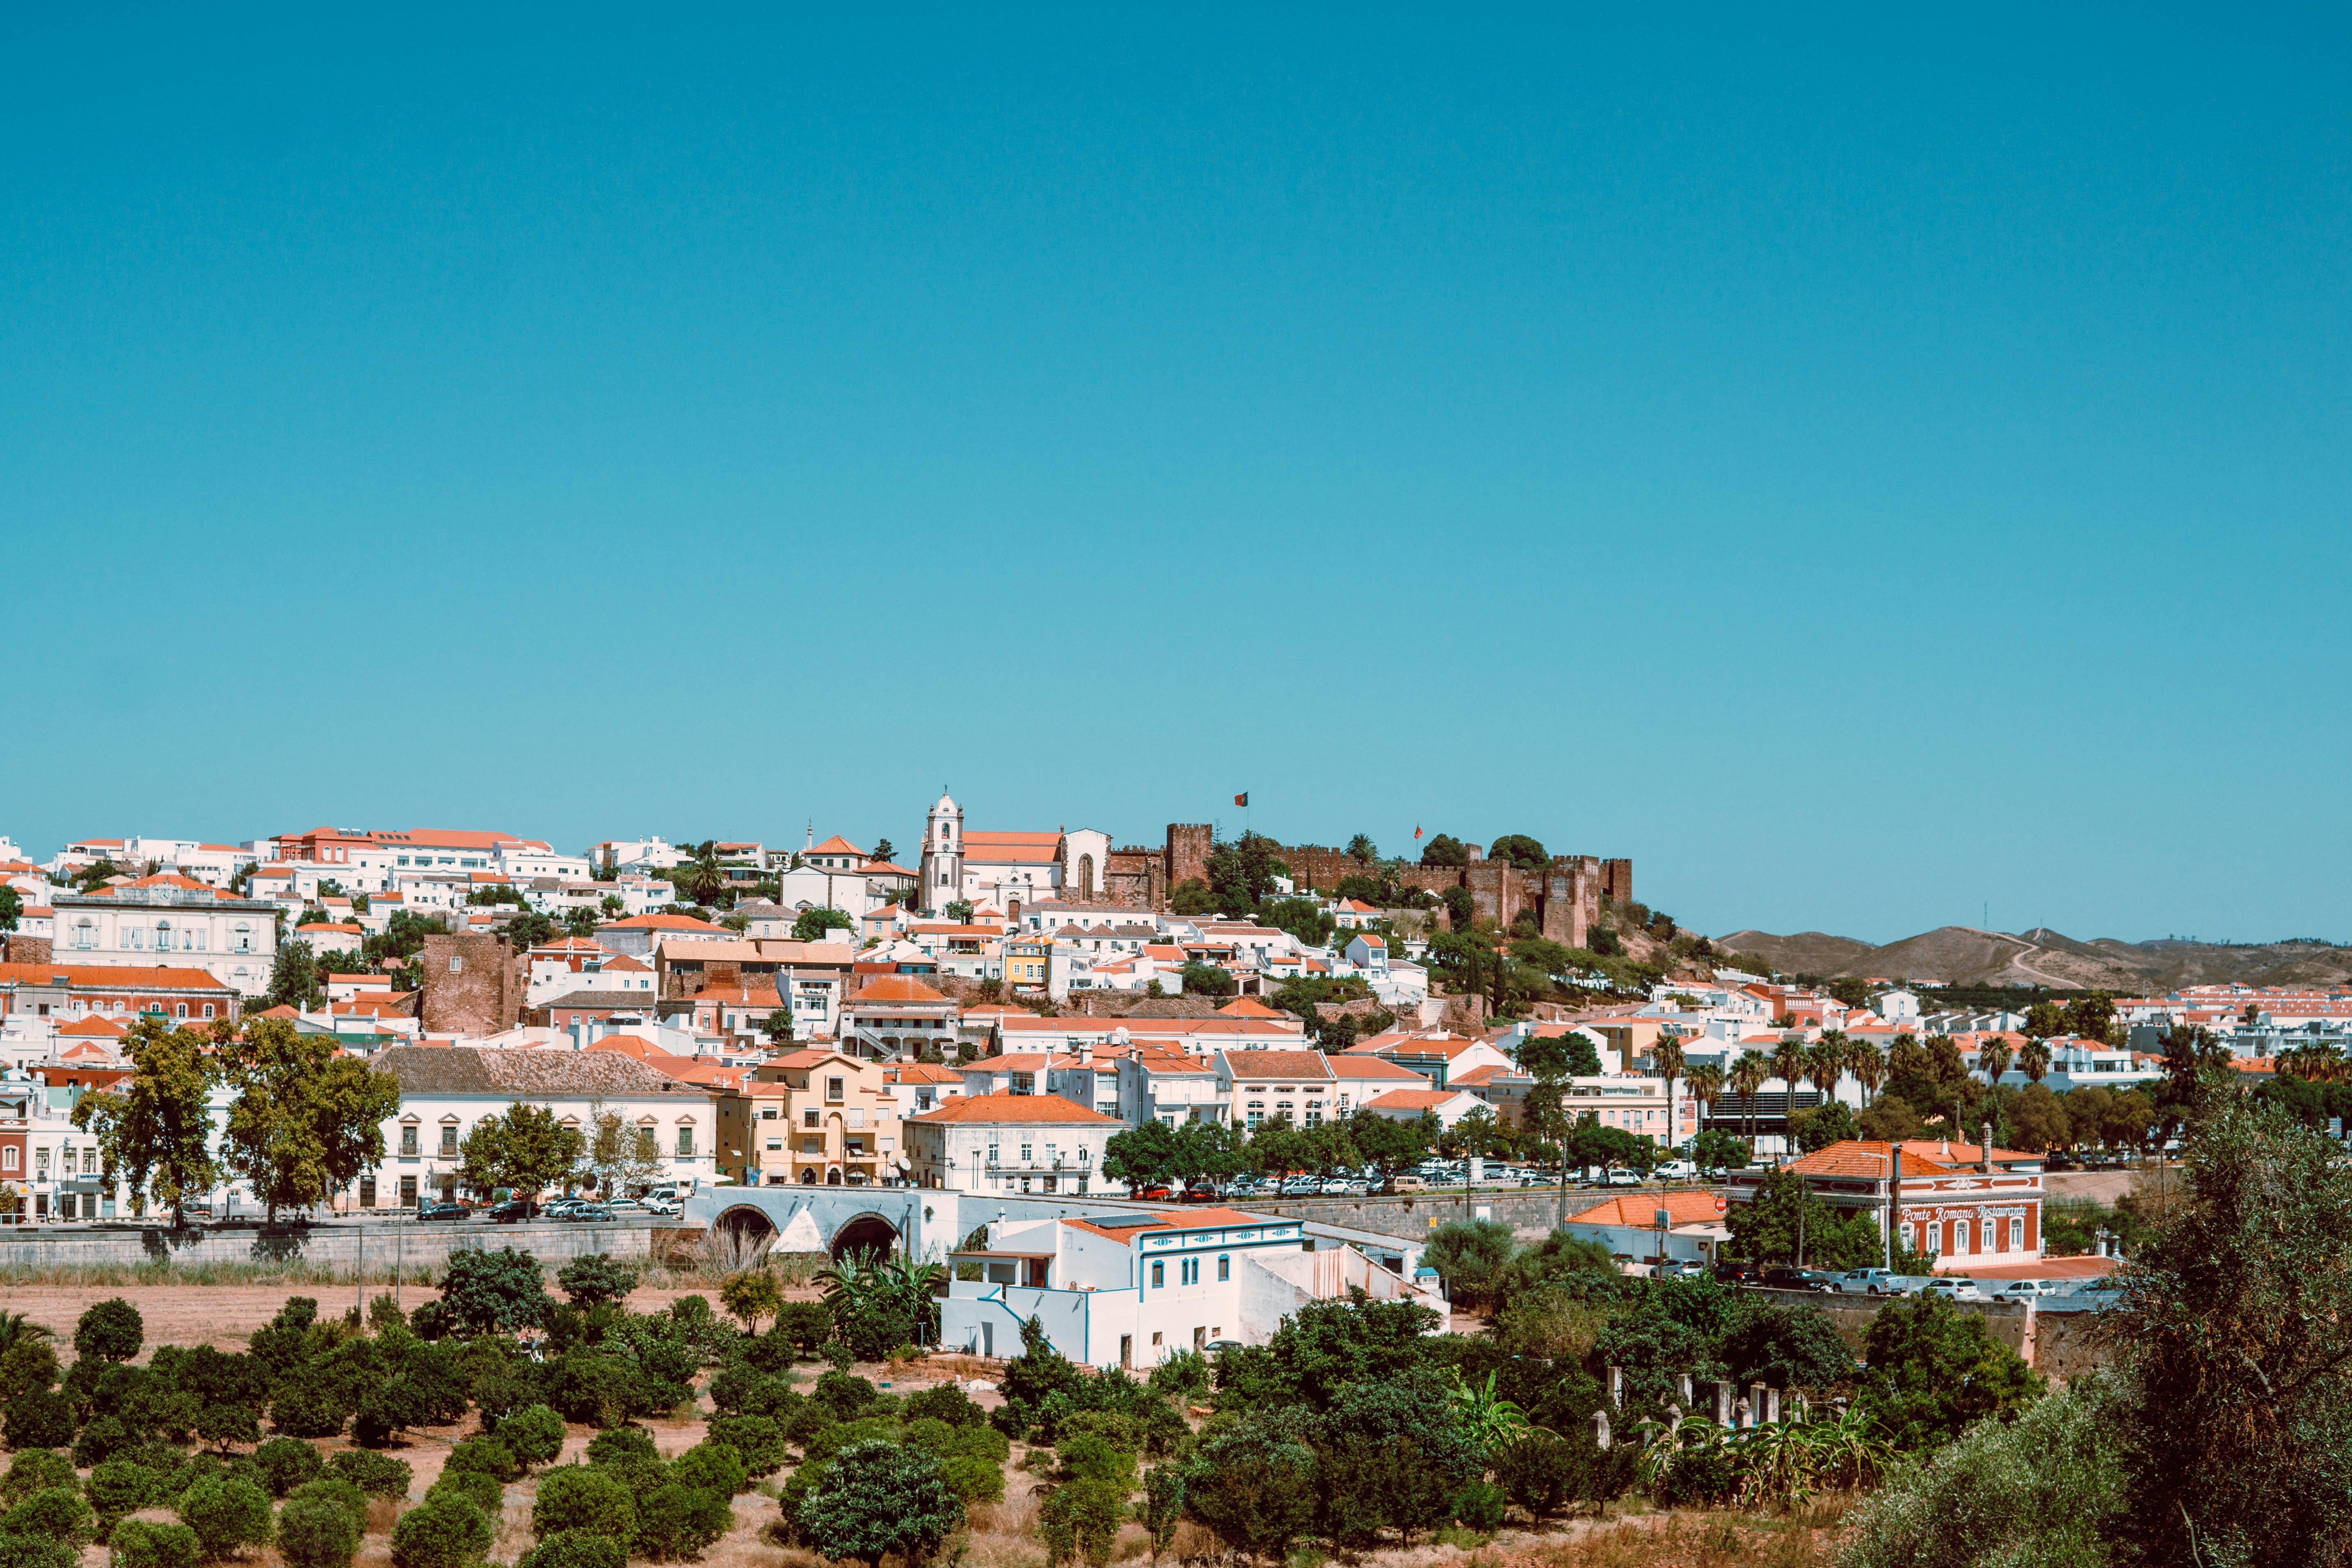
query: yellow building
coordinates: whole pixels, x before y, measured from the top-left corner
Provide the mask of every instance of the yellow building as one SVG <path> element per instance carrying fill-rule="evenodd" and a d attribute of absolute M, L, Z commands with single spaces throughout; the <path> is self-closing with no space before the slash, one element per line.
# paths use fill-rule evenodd
<path fill-rule="evenodd" d="M 1007 936 L 1003 944 L 1004 984 L 1009 991 L 1045 990 L 1048 982 L 1048 968 L 1053 943 L 1050 935 L 1043 933 Z"/>
<path fill-rule="evenodd" d="M 750 1161 L 759 1184 L 873 1185 L 899 1176 L 903 1150 L 895 1084 L 886 1081 L 883 1065 L 825 1050 L 807 1049 L 762 1063 L 742 1089 L 749 1109 Z"/>

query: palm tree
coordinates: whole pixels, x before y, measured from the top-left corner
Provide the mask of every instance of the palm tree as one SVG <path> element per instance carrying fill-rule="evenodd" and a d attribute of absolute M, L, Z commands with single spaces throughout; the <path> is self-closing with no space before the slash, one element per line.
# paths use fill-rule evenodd
<path fill-rule="evenodd" d="M 1887 1058 L 1875 1044 L 1866 1040 L 1849 1039 L 1847 1050 L 1847 1069 L 1864 1090 L 1865 1106 L 1874 1101 L 1876 1091 L 1887 1078 Z"/>
<path fill-rule="evenodd" d="M 723 879 L 716 841 L 707 840 L 694 847 L 690 862 L 679 869 L 679 884 L 699 903 L 708 904 L 715 896 Z"/>
<path fill-rule="evenodd" d="M 1653 1063 L 1664 1079 L 1667 1104 L 1666 1149 L 1677 1147 L 1675 1132 L 1675 1086 L 1685 1066 L 1685 1052 L 1678 1031 L 1669 1028 L 1662 1032 L 1652 1049 Z"/>
<path fill-rule="evenodd" d="M 1754 1100 L 1769 1074 L 1765 1056 L 1750 1051 L 1742 1055 L 1734 1065 L 1729 1075 L 1730 1086 L 1743 1100 L 1743 1134 L 1750 1143 L 1750 1158 L 1753 1159 L 1753 1141 Z"/>
<path fill-rule="evenodd" d="M 1804 1076 L 1822 1096 L 1824 1105 L 1832 1097 L 1835 1088 L 1845 1069 L 1846 1056 L 1844 1037 L 1840 1033 L 1834 1040 L 1826 1033 L 1822 1041 L 1808 1050 L 1805 1055 Z"/>
<path fill-rule="evenodd" d="M 1367 865 L 1378 858 L 1378 851 L 1373 840 L 1366 834 L 1357 833 L 1349 839 L 1346 851 L 1349 857 L 1360 864 Z"/>
<path fill-rule="evenodd" d="M 2011 1064 L 2012 1054 L 2009 1042 L 1998 1034 L 1987 1037 L 1980 1045 L 1979 1052 L 1979 1063 L 1985 1073 L 1988 1085 L 1997 1085 Z"/>
<path fill-rule="evenodd" d="M 34 1322 L 24 1313 L 0 1310 L 0 1353 L 4 1353 L 20 1342 L 37 1336 L 50 1337 L 52 1331 L 43 1325 Z"/>
<path fill-rule="evenodd" d="M 2032 1082 L 2039 1084 L 2051 1067 L 2052 1054 L 2046 1043 L 2039 1039 L 2029 1039 L 2017 1052 L 2017 1065 Z"/>
<path fill-rule="evenodd" d="M 1722 1095 L 1727 1079 L 1722 1066 L 1709 1063 L 1703 1063 L 1688 1068 L 1685 1079 L 1694 1099 L 1700 1105 L 1702 1123 Z"/>

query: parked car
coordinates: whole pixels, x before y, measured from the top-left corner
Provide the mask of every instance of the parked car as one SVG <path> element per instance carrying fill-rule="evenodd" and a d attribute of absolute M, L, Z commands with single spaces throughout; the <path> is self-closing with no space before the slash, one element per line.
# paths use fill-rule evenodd
<path fill-rule="evenodd" d="M 618 1218 L 612 1209 L 604 1205 L 591 1204 L 583 1204 L 576 1206 L 562 1217 L 568 1221 L 577 1223 L 614 1223 Z"/>
<path fill-rule="evenodd" d="M 615 1213 L 642 1211 L 645 1205 L 641 1200 L 628 1197 L 605 1200 L 603 1206 Z"/>
<path fill-rule="evenodd" d="M 1644 1179 L 1640 1173 L 1630 1169 L 1613 1168 L 1606 1171 L 1601 1184 L 1608 1187 L 1636 1186 L 1642 1185 Z"/>
<path fill-rule="evenodd" d="M 1704 1277 L 1709 1271 L 1706 1265 L 1696 1259 L 1671 1260 L 1658 1268 L 1657 1277 L 1663 1279 L 1695 1279 Z"/>
<path fill-rule="evenodd" d="M 488 1211 L 490 1220 L 499 1223 L 517 1223 L 532 1217 L 540 1212 L 538 1205 L 528 1199 L 513 1198 L 494 1206 Z"/>
<path fill-rule="evenodd" d="M 1985 1299 L 1973 1281 L 1966 1279 L 1938 1279 L 1928 1282 L 1920 1289 L 1919 1294 L 1938 1297 L 1953 1301 L 1979 1301 Z"/>
<path fill-rule="evenodd" d="M 1884 1268 L 1869 1268 L 1848 1271 L 1836 1277 L 1836 1289 L 1840 1293 L 1878 1295 L 1902 1294 L 1904 1289 L 1899 1277 Z"/>
<path fill-rule="evenodd" d="M 1400 1174 L 1391 1179 L 1389 1190 L 1395 1193 L 1414 1193 L 1428 1190 L 1430 1184 L 1423 1177 L 1417 1174 Z"/>
<path fill-rule="evenodd" d="M 1819 1270 L 1784 1267 L 1766 1269 L 1759 1282 L 1764 1288 L 1817 1292 L 1830 1292 L 1835 1289 L 1834 1281 L 1829 1274 Z"/>
<path fill-rule="evenodd" d="M 1664 1180 L 1694 1180 L 1697 1173 L 1696 1167 L 1688 1160 L 1676 1159 L 1659 1165 L 1654 1173 L 1658 1178 Z"/>
<path fill-rule="evenodd" d="M 682 1213 L 682 1205 L 673 1199 L 657 1196 L 650 1196 L 643 1201 L 643 1206 L 648 1213 L 665 1216 L 675 1216 Z"/>
<path fill-rule="evenodd" d="M 453 1202 L 432 1202 L 420 1205 L 416 1218 L 421 1222 L 446 1221 L 463 1221 L 474 1212 L 464 1204 Z"/>
<path fill-rule="evenodd" d="M 1331 1177 L 1322 1182 L 1320 1191 L 1323 1195 L 1350 1195 L 1360 1190 L 1360 1184 L 1345 1177 Z"/>
<path fill-rule="evenodd" d="M 2028 1279 L 2003 1282 L 1995 1289 L 1991 1299 L 1996 1301 L 2021 1301 L 2044 1300 L 2059 1294 L 2057 1288 L 2045 1281 Z"/>
<path fill-rule="evenodd" d="M 1712 1268 L 1713 1277 L 1719 1281 L 1733 1284 L 1755 1284 L 1760 1282 L 1762 1271 L 1758 1265 L 1745 1259 L 1725 1258 L 1717 1261 Z"/>
<path fill-rule="evenodd" d="M 1318 1178 L 1302 1175 L 1292 1177 L 1282 1184 L 1280 1190 L 1281 1195 L 1291 1196 L 1317 1195 L 1320 1192 L 1321 1184 Z"/>
<path fill-rule="evenodd" d="M 1171 1186 L 1164 1183 L 1155 1183 L 1145 1186 L 1137 1191 L 1133 1196 L 1142 1201 L 1166 1201 L 1173 1195 Z"/>

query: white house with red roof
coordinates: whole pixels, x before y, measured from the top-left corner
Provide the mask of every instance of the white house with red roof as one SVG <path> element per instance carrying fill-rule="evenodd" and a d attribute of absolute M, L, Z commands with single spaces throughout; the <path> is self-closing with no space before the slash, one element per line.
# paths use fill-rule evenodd
<path fill-rule="evenodd" d="M 1218 1050 L 1213 1058 L 1228 1122 L 1254 1132 L 1262 1126 L 1283 1119 L 1301 1129 L 1338 1119 L 1337 1083 L 1329 1058 L 1318 1050 L 1290 1049 Z"/>
<path fill-rule="evenodd" d="M 1974 1145 L 1902 1145 L 1899 1169 L 1894 1144 L 1848 1139 L 1781 1167 L 1803 1179 L 1814 1195 L 1832 1208 L 1867 1215 L 1885 1236 L 1891 1222 L 1908 1246 L 1937 1259 L 1937 1271 L 1965 1272 L 1972 1267 L 2036 1262 L 2042 1255 L 2042 1211 L 2046 1191 L 2038 1167 L 2025 1168 L 2029 1157 L 2016 1157 L 2005 1169 L 2002 1151 Z M 1730 1174 L 1733 1202 L 1748 1201 L 1766 1173 L 1752 1170 Z"/>
<path fill-rule="evenodd" d="M 1486 1066 L 1516 1067 L 1511 1056 L 1483 1039 L 1475 1039 L 1442 1029 L 1390 1031 L 1364 1039 L 1350 1048 L 1349 1054 L 1381 1058 L 1422 1074 L 1433 1088 L 1446 1088 L 1454 1075 Z"/>
<path fill-rule="evenodd" d="M 1102 1176 L 1101 1164 L 1108 1139 L 1126 1129 L 1121 1121 L 1054 1093 L 968 1093 L 901 1122 L 913 1185 L 956 1192 L 1118 1196 L 1125 1187 Z"/>
<path fill-rule="evenodd" d="M 55 891 L 56 928 L 52 953 L 59 962 L 86 966 L 162 965 L 202 968 L 245 996 L 266 992 L 278 948 L 276 906 L 257 899 L 244 898 L 171 872 L 112 883 L 86 893 Z"/>
<path fill-rule="evenodd" d="M 1425 1115 L 1434 1115 L 1443 1128 L 1449 1130 L 1486 1102 L 1477 1096 L 1465 1090 L 1420 1088 L 1392 1089 L 1366 1101 L 1362 1109 L 1388 1120 L 1409 1122 L 1420 1121 Z"/>

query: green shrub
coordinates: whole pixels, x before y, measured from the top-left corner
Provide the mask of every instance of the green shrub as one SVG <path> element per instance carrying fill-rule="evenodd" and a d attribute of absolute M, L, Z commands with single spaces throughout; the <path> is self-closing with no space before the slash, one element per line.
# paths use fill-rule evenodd
<path fill-rule="evenodd" d="M 814 1355 L 831 1336 L 833 1326 L 831 1314 L 823 1303 L 814 1301 L 793 1301 L 785 1303 L 776 1314 L 771 1333 L 782 1336 L 804 1355 Z"/>
<path fill-rule="evenodd" d="M 120 1363 L 129 1362 L 137 1355 L 143 1342 L 143 1321 L 138 1310 L 124 1299 L 115 1298 L 94 1304 L 79 1316 L 73 1341 L 78 1358 Z"/>
<path fill-rule="evenodd" d="M 271 1425 L 279 1432 L 295 1438 L 320 1438 L 340 1436 L 353 1412 L 331 1377 L 315 1368 L 304 1368 L 278 1387 L 270 1402 Z"/>
<path fill-rule="evenodd" d="M 0 1563 L 5 1563 L 12 1568 L 79 1568 L 81 1555 L 79 1548 L 44 1537 L 16 1534 L 0 1530 Z"/>
<path fill-rule="evenodd" d="M 720 1441 L 708 1439 L 691 1447 L 670 1463 L 672 1479 L 686 1487 L 712 1490 L 730 1497 L 750 1490 L 751 1479 L 743 1457 L 731 1446 Z"/>
<path fill-rule="evenodd" d="M 1074 1479 L 1104 1481 L 1130 1487 L 1136 1475 L 1136 1454 L 1131 1450 L 1119 1447 L 1105 1437 L 1089 1432 L 1064 1438 L 1056 1448 L 1061 1466 Z"/>
<path fill-rule="evenodd" d="M 225 1450 L 233 1444 L 257 1444 L 260 1440 L 258 1416 L 255 1408 L 245 1405 L 222 1403 L 203 1406 L 195 1420 L 194 1430 L 205 1441 Z"/>
<path fill-rule="evenodd" d="M 944 1458 L 940 1464 L 942 1481 L 966 1504 L 1001 1502 L 1004 1495 L 1003 1473 L 1000 1464 L 974 1455 L 958 1454 Z"/>
<path fill-rule="evenodd" d="M 325 1474 L 295 1489 L 289 1495 L 289 1502 L 298 1500 L 324 1501 L 342 1509 L 362 1531 L 368 1517 L 367 1495 L 347 1479 L 335 1474 Z"/>
<path fill-rule="evenodd" d="M 1452 1507 L 1456 1522 L 1472 1531 L 1490 1534 L 1501 1528 L 1505 1517 L 1507 1499 L 1500 1488 L 1483 1481 L 1474 1481 L 1460 1489 L 1454 1497 Z"/>
<path fill-rule="evenodd" d="M 475 1249 L 454 1252 L 448 1257 L 438 1307 L 446 1328 L 488 1335 L 541 1323 L 554 1302 L 545 1293 L 540 1265 L 532 1255 L 508 1247 L 495 1251 Z"/>
<path fill-rule="evenodd" d="M 601 1469 L 568 1465 L 551 1469 L 540 1477 L 532 1515 L 533 1534 L 543 1540 L 561 1531 L 574 1531 L 610 1536 L 626 1542 L 635 1529 L 635 1500 L 630 1489 L 617 1478 Z"/>
<path fill-rule="evenodd" d="M 827 1408 L 836 1421 L 853 1420 L 873 1404 L 877 1392 L 871 1382 L 845 1371 L 833 1370 L 819 1376 L 811 1397 L 814 1402 Z"/>
<path fill-rule="evenodd" d="M 810 1461 L 829 1459 L 854 1444 L 877 1440 L 896 1441 L 898 1430 L 897 1423 L 886 1417 L 869 1417 L 853 1421 L 840 1422 L 827 1427 L 804 1447 L 804 1459 Z"/>
<path fill-rule="evenodd" d="M 16 1450 L 65 1447 L 75 1442 L 76 1420 L 73 1405 L 63 1394 L 48 1389 L 36 1389 L 21 1394 L 9 1402 L 2 1429 L 7 1447 Z"/>
<path fill-rule="evenodd" d="M 811 1401 L 803 1405 L 782 1419 L 782 1430 L 788 1441 L 804 1447 L 836 1422 L 829 1407 Z"/>
<path fill-rule="evenodd" d="M 1727 1458 L 1718 1449 L 1711 1447 L 1693 1447 L 1679 1451 L 1651 1486 L 1652 1500 L 1660 1507 L 1716 1506 L 1728 1501 L 1737 1480 Z"/>
<path fill-rule="evenodd" d="M 145 1507 L 163 1494 L 164 1478 L 126 1459 L 112 1459 L 96 1467 L 82 1486 L 89 1501 L 98 1517 L 100 1531 L 108 1531 L 121 1517 Z"/>
<path fill-rule="evenodd" d="M 278 1437 L 258 1445 L 252 1457 L 267 1479 L 268 1489 L 277 1498 L 285 1498 L 295 1489 L 320 1475 L 325 1463 L 314 1446 L 290 1437 Z"/>
<path fill-rule="evenodd" d="M 324 1497 L 311 1496 L 290 1499 L 280 1511 L 277 1528 L 279 1550 L 289 1568 L 347 1568 L 357 1550 L 362 1531 L 360 1522 L 340 1503 Z"/>
<path fill-rule="evenodd" d="M 725 1415 L 713 1418 L 707 1430 L 709 1440 L 726 1445 L 739 1456 L 750 1476 L 763 1477 L 775 1473 L 789 1457 L 784 1432 L 774 1421 L 761 1415 Z"/>
<path fill-rule="evenodd" d="M 241 1546 L 268 1544 L 273 1535 L 271 1500 L 260 1486 L 240 1479 L 209 1477 L 193 1484 L 181 1495 L 177 1510 L 183 1521 L 195 1532 L 207 1558 L 225 1557 Z"/>
<path fill-rule="evenodd" d="M 1847 1562 L 1859 1568 L 1961 1568 L 1979 1563 L 2064 1565 L 2105 1563 L 2126 1500 L 2128 1412 L 2105 1377 L 2086 1377 L 2031 1405 L 2014 1423 L 1982 1421 L 1950 1447 L 1900 1465 L 1849 1517 L 1853 1526 Z"/>
<path fill-rule="evenodd" d="M 727 1493 L 714 1489 L 686 1486 L 674 1481 L 656 1488 L 639 1500 L 636 1525 L 630 1542 L 630 1553 L 662 1563 L 695 1557 L 730 1529 L 734 1520 Z"/>
<path fill-rule="evenodd" d="M 36 1492 L 56 1486 L 71 1487 L 79 1482 L 75 1468 L 68 1457 L 45 1448 L 29 1448 L 17 1452 L 5 1479 L 0 1480 L 0 1510 L 12 1506 Z"/>
<path fill-rule="evenodd" d="M 503 1489 L 497 1478 L 482 1472 L 467 1470 L 445 1470 L 444 1474 L 425 1491 L 427 1499 L 443 1492 L 452 1492 L 464 1497 L 480 1510 L 487 1519 L 499 1518 L 503 1506 Z"/>
<path fill-rule="evenodd" d="M 943 1383 L 920 1391 L 908 1397 L 902 1414 L 908 1422 L 928 1418 L 938 1419 L 956 1427 L 975 1427 L 986 1425 L 986 1413 L 955 1383 Z"/>
<path fill-rule="evenodd" d="M 1511 1502 L 1517 1504 L 1538 1521 L 1559 1510 L 1568 1500 L 1572 1480 L 1566 1460 L 1564 1442 L 1549 1432 L 1532 1429 L 1514 1440 L 1498 1446 L 1492 1453 L 1490 1462 L 1496 1481 Z"/>
<path fill-rule="evenodd" d="M 78 1489 L 58 1486 L 34 1492 L 0 1517 L 0 1532 L 39 1537 L 68 1542 L 78 1547 L 94 1536 L 95 1514 Z"/>
<path fill-rule="evenodd" d="M 865 1441 L 849 1446 L 826 1466 L 821 1480 L 797 1505 L 798 1533 L 813 1549 L 828 1557 L 877 1564 L 886 1553 L 898 1552 L 913 1562 L 928 1557 L 964 1520 L 963 1505 L 941 1479 L 938 1461 L 923 1450 L 887 1441 Z"/>
<path fill-rule="evenodd" d="M 1092 1478 L 1075 1480 L 1057 1488 L 1039 1510 L 1037 1531 L 1053 1564 L 1081 1559 L 1097 1568 L 1108 1563 L 1118 1530 L 1126 1515 L 1126 1489 L 1110 1479 Z"/>
<path fill-rule="evenodd" d="M 444 1467 L 449 1470 L 476 1472 L 488 1476 L 502 1483 L 520 1481 L 527 1473 L 527 1468 L 500 1437 L 485 1435 L 478 1435 L 463 1439 L 453 1447 Z"/>
<path fill-rule="evenodd" d="M 126 1519 L 116 1524 L 108 1539 L 112 1568 L 193 1568 L 202 1558 L 202 1546 L 194 1531 L 181 1523 L 155 1523 Z"/>
<path fill-rule="evenodd" d="M 527 1466 L 551 1463 L 560 1454 L 566 1433 L 563 1420 L 554 1410 L 544 1405 L 532 1405 L 508 1414 L 499 1424 L 498 1436 L 519 1461 Z"/>
<path fill-rule="evenodd" d="M 562 1531 L 550 1536 L 521 1556 L 515 1568 L 625 1568 L 627 1551 L 625 1543 L 613 1537 L 579 1531 Z"/>
<path fill-rule="evenodd" d="M 565 1420 L 603 1428 L 615 1427 L 625 1422 L 635 1395 L 634 1369 L 616 1359 L 576 1350 L 559 1357 L 550 1383 L 548 1402 Z"/>
<path fill-rule="evenodd" d="M 119 1418 L 111 1415 L 99 1415 L 88 1422 L 73 1440 L 71 1456 L 77 1468 L 89 1468 L 136 1446 L 132 1434 Z"/>
<path fill-rule="evenodd" d="M 604 1301 L 621 1301 L 638 1286 L 638 1271 L 618 1262 L 605 1253 L 577 1258 L 560 1269 L 556 1281 L 574 1308 L 584 1309 Z"/>
<path fill-rule="evenodd" d="M 405 1498 L 413 1482 L 413 1471 L 408 1462 L 365 1450 L 354 1449 L 335 1453 L 327 1461 L 328 1471 L 352 1483 L 367 1495 Z"/>
<path fill-rule="evenodd" d="M 393 1531 L 393 1560 L 397 1568 L 467 1568 L 481 1560 L 494 1543 L 492 1528 L 479 1509 L 461 1494 L 445 1491 L 430 1498 L 403 1514 Z"/>
<path fill-rule="evenodd" d="M 592 1465 L 608 1464 L 633 1458 L 659 1460 L 658 1449 L 649 1431 L 642 1426 L 627 1426 L 601 1432 L 590 1441 L 585 1451 L 586 1461 Z"/>

